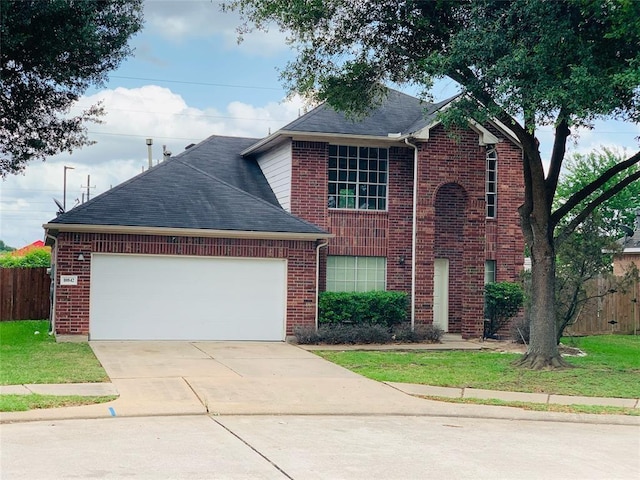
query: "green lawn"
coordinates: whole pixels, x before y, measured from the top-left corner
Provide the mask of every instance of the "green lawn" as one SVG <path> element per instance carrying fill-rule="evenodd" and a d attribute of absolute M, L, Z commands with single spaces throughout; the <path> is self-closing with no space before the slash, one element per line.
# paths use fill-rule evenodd
<path fill-rule="evenodd" d="M 424 384 L 437 386 L 466 387 L 495 390 L 603 397 L 640 398 L 640 336 L 628 336 L 613 335 L 580 338 L 564 340 L 566 344 L 580 348 L 588 354 L 584 357 L 569 357 L 568 361 L 576 368 L 557 371 L 533 371 L 516 368 L 510 364 L 520 355 L 480 351 L 428 351 L 418 352 L 326 351 L 317 352 L 322 357 L 374 380 Z"/>
<path fill-rule="evenodd" d="M 0 385 L 9 385 L 51 383 L 69 383 L 102 382 L 110 380 L 87 343 L 56 343 L 55 337 L 48 335 L 49 321 L 12 321 L 0 323 Z M 0 411 L 5 412 L 102 403 L 114 400 L 116 396 L 96 397 L 41 395 L 37 394 L 23 395 L 8 395 L 0 395 Z"/>
<path fill-rule="evenodd" d="M 0 322 L 0 385 L 97 382 L 109 381 L 108 377 L 87 343 L 57 343 L 53 336 L 48 335 L 48 321 L 12 321 L 8 322 Z"/>

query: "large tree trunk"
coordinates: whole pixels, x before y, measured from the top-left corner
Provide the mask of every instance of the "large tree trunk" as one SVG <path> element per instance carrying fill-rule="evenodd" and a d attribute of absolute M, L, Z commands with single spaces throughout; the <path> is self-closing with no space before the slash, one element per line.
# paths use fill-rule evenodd
<path fill-rule="evenodd" d="M 555 251 L 552 239 L 538 236 L 532 248 L 532 264 L 530 322 L 530 341 L 527 352 L 523 357 L 514 363 L 519 366 L 535 369 L 546 369 L 571 367 L 559 354 L 556 338 L 555 303 Z"/>

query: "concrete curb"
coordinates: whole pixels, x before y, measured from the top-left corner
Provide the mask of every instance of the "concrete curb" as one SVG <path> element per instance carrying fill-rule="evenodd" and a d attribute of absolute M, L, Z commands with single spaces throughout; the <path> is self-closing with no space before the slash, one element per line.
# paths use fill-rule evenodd
<path fill-rule="evenodd" d="M 519 402 L 549 404 L 607 406 L 630 408 L 640 408 L 640 399 L 628 398 L 614 398 L 571 396 L 539 393 L 508 392 L 468 388 L 443 387 L 392 382 L 382 382 L 409 395 L 430 397 L 492 399 L 513 402 Z"/>

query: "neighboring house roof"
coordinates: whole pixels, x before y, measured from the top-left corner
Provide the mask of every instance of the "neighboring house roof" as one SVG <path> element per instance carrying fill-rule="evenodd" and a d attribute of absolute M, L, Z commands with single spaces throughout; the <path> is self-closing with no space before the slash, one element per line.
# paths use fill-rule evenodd
<path fill-rule="evenodd" d="M 60 215 L 44 227 L 50 230 L 85 231 L 80 226 L 140 227 L 144 231 L 155 228 L 247 232 L 278 232 L 284 234 L 301 234 L 323 238 L 330 236 L 319 227 L 292 215 L 281 208 L 259 167 L 253 160 L 240 157 L 239 152 L 257 139 L 213 136 L 195 146 L 144 172 L 79 206 Z"/>
<path fill-rule="evenodd" d="M 34 242 L 19 249 L 17 249 L 7 253 L 13 256 L 23 256 L 35 249 L 45 247 L 45 243 L 39 239 Z"/>

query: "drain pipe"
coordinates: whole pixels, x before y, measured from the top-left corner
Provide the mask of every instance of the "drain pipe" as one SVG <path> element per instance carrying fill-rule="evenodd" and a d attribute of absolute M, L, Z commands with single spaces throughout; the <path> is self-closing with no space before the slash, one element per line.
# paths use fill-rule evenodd
<path fill-rule="evenodd" d="M 328 245 L 328 241 L 324 241 L 316 245 L 316 294 L 315 317 L 315 324 L 316 332 L 318 328 L 319 310 L 318 303 L 319 305 L 319 282 L 320 280 L 319 271 L 320 249 Z"/>
<path fill-rule="evenodd" d="M 55 256 L 51 258 L 52 262 L 49 269 L 49 274 L 51 278 L 49 296 L 50 303 L 49 320 L 49 335 L 55 335 L 55 310 L 56 280 L 57 248 L 53 249 L 52 247 L 52 253 L 55 252 Z M 56 247 L 57 238 L 47 233 L 45 238 L 53 240 L 54 246 Z"/>
<path fill-rule="evenodd" d="M 417 204 L 418 182 L 418 149 L 416 145 L 409 142 L 408 138 L 404 139 L 406 145 L 414 149 L 413 192 L 413 206 L 412 223 L 411 268 L 411 331 L 415 329 L 416 287 L 416 250 L 417 228 Z"/>

